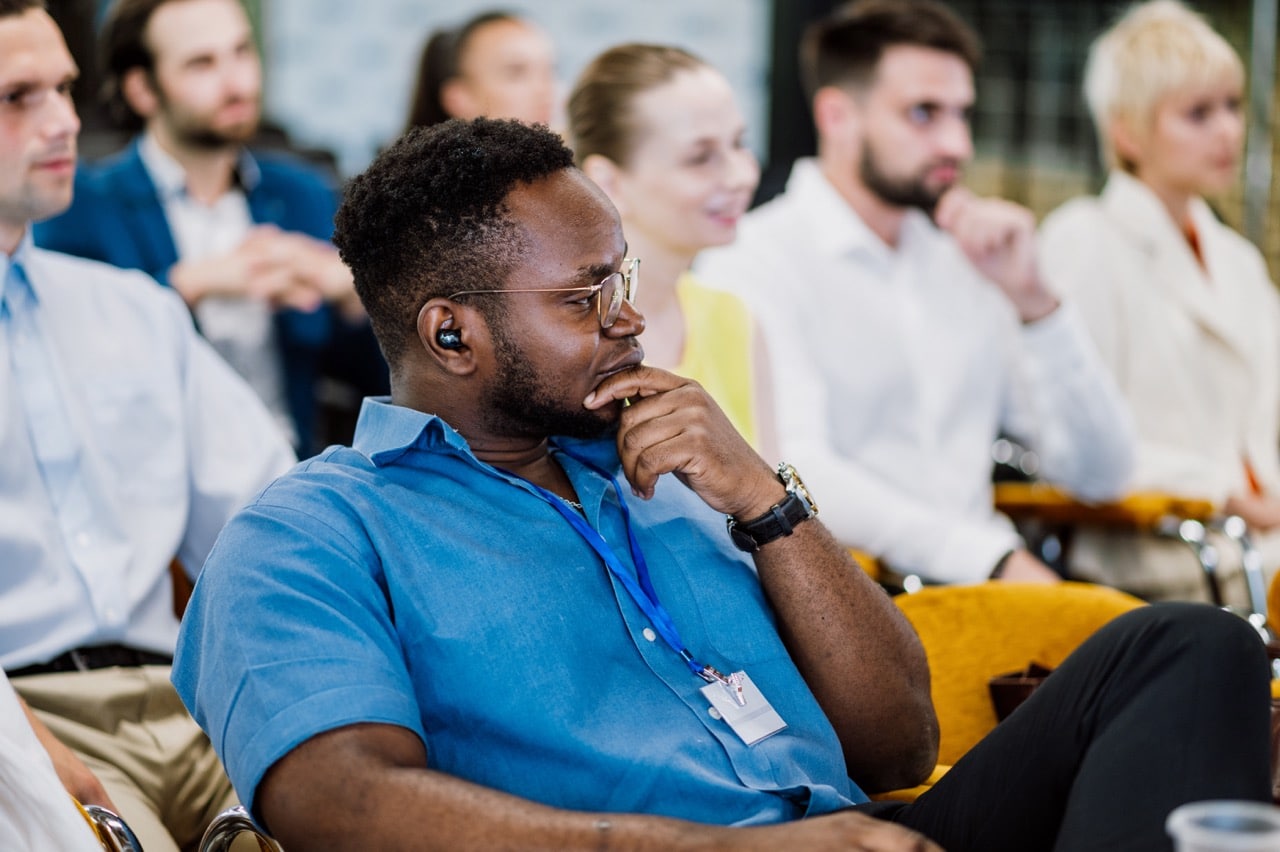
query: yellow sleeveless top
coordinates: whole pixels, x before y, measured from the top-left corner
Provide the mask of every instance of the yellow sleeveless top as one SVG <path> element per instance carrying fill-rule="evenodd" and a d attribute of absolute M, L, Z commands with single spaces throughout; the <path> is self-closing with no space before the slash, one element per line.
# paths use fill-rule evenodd
<path fill-rule="evenodd" d="M 677 295 L 685 323 L 684 356 L 674 372 L 697 381 L 710 393 L 734 425 L 752 446 L 756 446 L 755 402 L 752 343 L 755 332 L 752 317 L 745 303 L 734 294 L 702 285 L 687 271 L 677 283 Z"/>

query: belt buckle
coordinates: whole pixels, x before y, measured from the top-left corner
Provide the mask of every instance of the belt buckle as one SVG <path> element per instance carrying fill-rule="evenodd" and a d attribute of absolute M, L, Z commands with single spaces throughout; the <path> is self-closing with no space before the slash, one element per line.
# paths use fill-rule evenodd
<path fill-rule="evenodd" d="M 88 660 L 79 648 L 72 648 L 68 654 L 77 671 L 82 672 L 90 671 L 91 667 Z"/>

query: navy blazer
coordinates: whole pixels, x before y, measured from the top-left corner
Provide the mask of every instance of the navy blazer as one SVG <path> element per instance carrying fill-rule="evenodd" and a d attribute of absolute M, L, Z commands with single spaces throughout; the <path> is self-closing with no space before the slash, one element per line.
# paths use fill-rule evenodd
<path fill-rule="evenodd" d="M 81 164 L 77 171 L 73 203 L 65 213 L 34 226 L 34 241 L 41 247 L 145 271 L 165 286 L 169 286 L 169 271 L 179 258 L 157 189 L 143 163 L 136 140 L 123 151 L 94 164 Z M 259 174 L 246 194 L 253 222 L 309 235 L 327 242 L 331 238 L 337 202 L 336 193 L 321 173 L 284 154 L 257 154 L 247 164 Z M 275 318 L 289 406 L 302 450 L 309 451 L 315 423 L 315 388 L 321 352 L 340 330 L 335 327 L 340 321 L 326 305 L 314 311 L 280 310 Z"/>

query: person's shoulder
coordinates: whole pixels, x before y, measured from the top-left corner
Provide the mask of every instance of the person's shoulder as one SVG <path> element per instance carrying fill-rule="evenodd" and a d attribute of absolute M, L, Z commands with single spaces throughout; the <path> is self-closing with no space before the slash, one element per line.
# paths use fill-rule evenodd
<path fill-rule="evenodd" d="M 1102 227 L 1104 220 L 1104 207 L 1101 199 L 1096 196 L 1081 196 L 1064 202 L 1044 217 L 1039 229 L 1042 236 L 1051 236 L 1060 232 L 1075 232 L 1085 230 L 1093 231 Z"/>
<path fill-rule="evenodd" d="M 87 295 L 97 296 L 99 290 L 142 301 L 170 302 L 177 296 L 144 272 L 33 245 L 28 263 L 32 268 L 40 271 L 47 287 L 73 287 Z"/>
<path fill-rule="evenodd" d="M 284 187 L 331 192 L 333 187 L 333 177 L 324 170 L 299 156 L 286 151 L 253 149 L 250 153 L 258 170 L 264 187 Z"/>
<path fill-rule="evenodd" d="M 335 445 L 299 462 L 265 487 L 242 511 L 241 523 L 256 519 L 243 532 L 251 537 L 259 522 L 285 527 L 310 540 L 346 543 L 338 547 L 354 552 L 363 551 L 370 546 L 369 524 L 387 521 L 386 483 L 380 470 L 366 455 L 350 447 Z"/>
<path fill-rule="evenodd" d="M 682 297 L 695 309 L 710 315 L 729 318 L 732 323 L 751 316 L 748 304 L 739 294 L 726 289 L 708 285 L 694 274 L 689 274 L 682 279 L 680 283 Z"/>
<path fill-rule="evenodd" d="M 353 503 L 361 490 L 378 488 L 379 474 L 378 468 L 366 455 L 348 446 L 333 445 L 310 457 L 302 460 L 261 492 L 255 502 L 260 507 L 273 507 L 309 511 Z"/>
<path fill-rule="evenodd" d="M 154 187 L 138 153 L 136 140 L 123 149 L 94 160 L 85 160 L 77 164 L 73 205 L 86 200 L 85 195 L 97 199 L 111 199 L 128 193 L 147 192 L 154 194 Z"/>

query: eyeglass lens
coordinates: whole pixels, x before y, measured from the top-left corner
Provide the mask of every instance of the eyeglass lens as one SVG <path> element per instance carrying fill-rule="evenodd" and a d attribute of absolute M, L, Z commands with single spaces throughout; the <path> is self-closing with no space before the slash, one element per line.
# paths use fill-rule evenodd
<path fill-rule="evenodd" d="M 634 299 L 639 263 L 633 260 L 628 265 L 625 271 L 615 272 L 601 282 L 600 303 L 602 309 L 601 326 L 608 329 L 615 323 L 620 313 L 624 300 L 629 302 Z"/>

